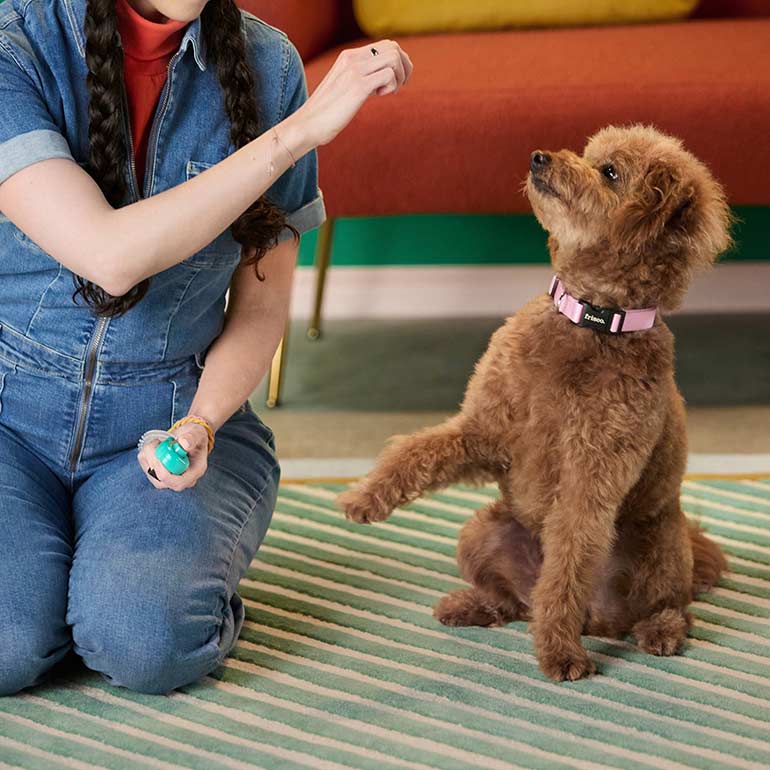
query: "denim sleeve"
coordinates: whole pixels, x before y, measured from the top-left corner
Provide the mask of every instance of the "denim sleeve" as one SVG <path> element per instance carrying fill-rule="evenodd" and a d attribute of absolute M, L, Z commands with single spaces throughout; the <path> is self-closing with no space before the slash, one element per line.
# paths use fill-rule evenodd
<path fill-rule="evenodd" d="M 289 168 L 273 185 L 266 193 L 267 197 L 287 214 L 287 222 L 295 227 L 301 234 L 319 226 L 326 220 L 326 212 L 322 193 L 318 185 L 318 170 L 317 155 L 315 148 L 298 160 L 294 168 Z M 286 40 L 289 58 L 283 101 L 284 106 L 279 121 L 284 119 L 296 111 L 306 100 L 308 95 L 303 62 L 296 48 L 290 41 Z M 286 228 L 279 238 L 279 242 L 293 237 L 291 232 Z"/>
<path fill-rule="evenodd" d="M 27 166 L 46 159 L 59 158 L 74 160 L 67 141 L 53 121 L 34 78 L 34 74 L 24 67 L 5 41 L 0 36 L 0 183 Z"/>

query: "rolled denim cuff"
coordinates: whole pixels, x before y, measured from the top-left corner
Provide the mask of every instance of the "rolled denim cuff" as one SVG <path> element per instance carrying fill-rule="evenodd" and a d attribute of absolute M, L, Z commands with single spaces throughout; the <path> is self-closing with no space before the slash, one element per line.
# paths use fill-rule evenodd
<path fill-rule="evenodd" d="M 37 162 L 53 158 L 61 158 L 74 160 L 66 139 L 56 131 L 45 129 L 38 129 L 18 135 L 0 144 L 0 183 L 24 168 Z"/>
<path fill-rule="evenodd" d="M 319 190 L 317 196 L 312 200 L 300 208 L 288 215 L 286 219 L 287 223 L 296 228 L 300 235 L 308 231 L 318 227 L 326 220 L 326 210 L 322 192 Z M 293 233 L 286 227 L 278 238 L 278 243 L 288 240 L 293 237 Z"/>

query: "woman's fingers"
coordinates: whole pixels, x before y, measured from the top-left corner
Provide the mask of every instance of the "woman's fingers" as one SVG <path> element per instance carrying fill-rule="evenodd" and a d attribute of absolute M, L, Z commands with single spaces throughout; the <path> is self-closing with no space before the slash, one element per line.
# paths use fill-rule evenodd
<path fill-rule="evenodd" d="M 399 47 L 400 55 L 403 61 L 406 74 L 405 82 L 408 82 L 411 77 L 414 68 L 411 59 L 408 54 Z"/>
<path fill-rule="evenodd" d="M 180 491 L 193 484 L 189 483 L 195 479 L 186 476 L 190 469 L 181 475 L 172 474 L 165 468 L 160 460 L 155 457 L 153 449 L 152 459 L 145 458 L 140 464 L 143 468 L 149 482 L 157 489 L 170 489 L 174 491 Z M 152 467 L 157 477 L 157 480 L 150 475 L 147 471 L 149 467 Z"/>
<path fill-rule="evenodd" d="M 398 88 L 407 81 L 407 72 L 406 61 L 402 55 L 404 53 L 395 41 L 386 40 L 375 44 L 369 48 L 365 47 L 359 50 L 364 51 L 363 75 L 369 75 L 377 71 L 389 67 L 395 72 Z M 377 50 L 378 55 L 372 55 L 372 49 Z"/>
<path fill-rule="evenodd" d="M 173 474 L 169 472 L 155 454 L 155 449 L 162 442 L 155 440 L 146 444 L 138 454 L 138 461 L 148 480 L 156 489 L 170 489 L 178 492 L 195 485 L 207 470 L 207 435 L 204 428 L 190 424 L 181 426 L 174 435 L 181 446 L 189 453 L 190 465 L 183 474 Z M 151 467 L 154 471 L 156 479 L 147 472 Z"/>
<path fill-rule="evenodd" d="M 403 85 L 408 82 L 413 69 L 413 65 L 410 58 L 397 42 L 391 41 L 395 58 L 396 56 L 397 68 L 397 75 L 399 75 L 399 86 Z"/>
<path fill-rule="evenodd" d="M 387 67 L 370 75 L 365 79 L 370 93 L 376 93 L 381 96 L 393 93 L 398 89 L 398 85 L 397 78 L 393 69 Z"/>
<path fill-rule="evenodd" d="M 194 485 L 203 474 L 207 467 L 208 445 L 208 434 L 205 428 L 195 423 L 188 423 L 179 427 L 175 433 L 176 440 L 188 453 L 190 465 L 183 475 L 174 477 L 185 482 L 185 487 Z"/>
<path fill-rule="evenodd" d="M 155 447 L 159 446 L 160 441 L 156 440 L 145 445 L 139 453 L 137 459 L 147 479 L 155 488 L 160 489 L 165 488 L 161 479 L 162 473 L 166 472 L 161 463 L 155 456 Z M 148 471 L 151 467 L 155 472 L 157 479 L 150 475 Z"/>
<path fill-rule="evenodd" d="M 383 40 L 371 44 L 341 51 L 332 67 L 299 112 L 310 146 L 316 146 L 329 143 L 349 124 L 369 97 L 376 93 L 380 95 L 394 93 L 411 77 L 412 67 L 411 61 L 395 41 Z"/>

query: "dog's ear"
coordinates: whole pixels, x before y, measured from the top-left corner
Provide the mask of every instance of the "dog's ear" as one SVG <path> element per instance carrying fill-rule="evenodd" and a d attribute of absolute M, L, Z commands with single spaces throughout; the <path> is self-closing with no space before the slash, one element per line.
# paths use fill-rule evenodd
<path fill-rule="evenodd" d="M 550 233 L 547 238 L 547 246 L 548 250 L 552 257 L 554 257 L 559 248 L 558 240 Z"/>
<path fill-rule="evenodd" d="M 689 219 L 693 216 L 696 199 L 696 190 L 692 183 L 684 179 L 668 164 L 660 160 L 653 160 L 648 166 L 636 188 L 630 191 L 628 200 L 617 209 L 610 224 L 610 240 L 614 250 L 638 253 L 657 240 L 665 233 L 676 230 L 686 231 Z"/>

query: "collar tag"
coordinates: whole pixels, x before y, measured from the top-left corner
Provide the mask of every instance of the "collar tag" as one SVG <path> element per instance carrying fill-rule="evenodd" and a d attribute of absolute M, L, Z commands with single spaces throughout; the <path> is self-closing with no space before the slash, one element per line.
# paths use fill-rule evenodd
<path fill-rule="evenodd" d="M 584 299 L 578 299 L 569 294 L 558 276 L 554 276 L 549 286 L 548 293 L 552 299 L 558 313 L 566 316 L 570 321 L 578 326 L 609 334 L 619 334 L 650 329 L 654 326 L 657 313 L 657 307 L 635 309 L 611 308 L 594 305 Z"/>
<path fill-rule="evenodd" d="M 582 298 L 580 301 L 583 309 L 580 319 L 577 325 L 583 327 L 591 328 L 606 333 L 613 333 L 617 330 L 622 329 L 625 313 L 622 309 L 608 308 L 593 305 Z M 618 314 L 620 317 L 619 321 L 614 324 L 615 318 Z"/>

